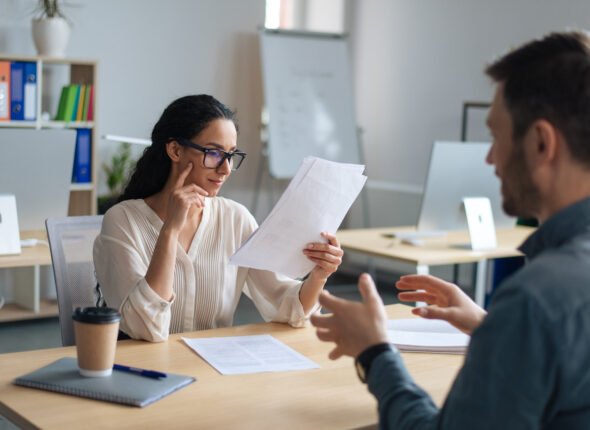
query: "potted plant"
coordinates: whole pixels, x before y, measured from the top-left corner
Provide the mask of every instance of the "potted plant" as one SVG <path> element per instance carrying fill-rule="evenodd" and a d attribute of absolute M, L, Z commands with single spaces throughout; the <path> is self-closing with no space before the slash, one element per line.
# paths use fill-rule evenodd
<path fill-rule="evenodd" d="M 130 172 L 134 168 L 135 162 L 131 156 L 131 146 L 128 142 L 123 142 L 112 157 L 110 164 L 103 163 L 102 167 L 107 177 L 106 182 L 110 194 L 98 197 L 98 212 L 103 215 L 111 206 L 115 204 L 118 198 L 121 194 L 126 183 Z"/>
<path fill-rule="evenodd" d="M 63 2 L 59 0 L 38 0 L 38 4 L 36 10 L 36 16 L 32 21 L 32 31 L 33 39 L 38 55 L 42 56 L 59 57 L 64 57 L 69 38 L 70 30 L 70 22 L 64 15 L 62 11 L 62 6 Z"/>

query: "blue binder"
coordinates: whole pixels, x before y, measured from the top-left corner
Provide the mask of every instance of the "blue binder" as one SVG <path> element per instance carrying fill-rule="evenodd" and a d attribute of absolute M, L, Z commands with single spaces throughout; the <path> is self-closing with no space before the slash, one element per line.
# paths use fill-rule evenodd
<path fill-rule="evenodd" d="M 36 120 L 37 114 L 37 64 L 33 62 L 24 62 L 24 120 L 31 121 Z"/>
<path fill-rule="evenodd" d="M 24 120 L 24 62 L 11 62 L 11 73 L 10 80 L 11 94 L 10 98 L 11 102 L 11 111 L 10 120 Z"/>
<path fill-rule="evenodd" d="M 72 174 L 72 183 L 87 183 L 91 182 L 91 129 L 82 128 L 77 129 L 73 171 Z"/>

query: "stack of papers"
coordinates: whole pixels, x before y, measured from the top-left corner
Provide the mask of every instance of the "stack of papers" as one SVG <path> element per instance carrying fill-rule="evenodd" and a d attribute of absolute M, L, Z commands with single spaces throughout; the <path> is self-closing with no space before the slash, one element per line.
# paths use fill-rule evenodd
<path fill-rule="evenodd" d="M 447 322 L 440 320 L 430 320 L 419 318 L 413 318 L 411 319 L 397 319 L 388 321 L 388 334 L 392 343 L 401 351 L 410 352 L 427 352 L 460 354 L 465 353 L 471 337 L 465 334 Z"/>
<path fill-rule="evenodd" d="M 309 242 L 326 242 L 319 233 L 326 232 L 334 234 L 337 230 L 349 209 L 360 192 L 367 178 L 363 173 L 364 165 L 339 163 L 325 160 L 315 157 L 306 157 L 285 191 L 271 212 L 261 225 L 230 259 L 231 263 L 240 266 L 272 271 L 294 278 L 301 278 L 311 271 L 315 265 L 301 252 Z"/>
<path fill-rule="evenodd" d="M 276 339 L 269 335 L 208 338 L 182 338 L 185 343 L 219 372 L 224 375 L 230 375 L 269 372 L 301 370 L 319 368 L 317 364 Z"/>

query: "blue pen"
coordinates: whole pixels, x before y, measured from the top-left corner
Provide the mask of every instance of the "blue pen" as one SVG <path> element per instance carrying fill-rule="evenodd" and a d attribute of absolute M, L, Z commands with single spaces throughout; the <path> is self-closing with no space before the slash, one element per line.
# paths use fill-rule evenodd
<path fill-rule="evenodd" d="M 147 370 L 128 366 L 118 364 L 114 364 L 112 369 L 119 371 L 131 373 L 146 377 L 156 379 L 165 378 L 168 376 L 164 373 L 160 372 L 151 370 Z"/>

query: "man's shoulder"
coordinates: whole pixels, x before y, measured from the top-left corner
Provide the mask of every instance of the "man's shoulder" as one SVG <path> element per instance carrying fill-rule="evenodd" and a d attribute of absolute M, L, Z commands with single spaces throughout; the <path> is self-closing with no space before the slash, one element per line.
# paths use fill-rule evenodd
<path fill-rule="evenodd" d="M 585 250 L 578 245 L 569 244 L 562 247 L 546 251 L 528 263 L 521 269 L 499 286 L 494 301 L 512 301 L 517 302 L 522 300 L 543 310 L 554 318 L 559 319 L 576 310 L 583 304 L 590 304 L 590 246 Z"/>

